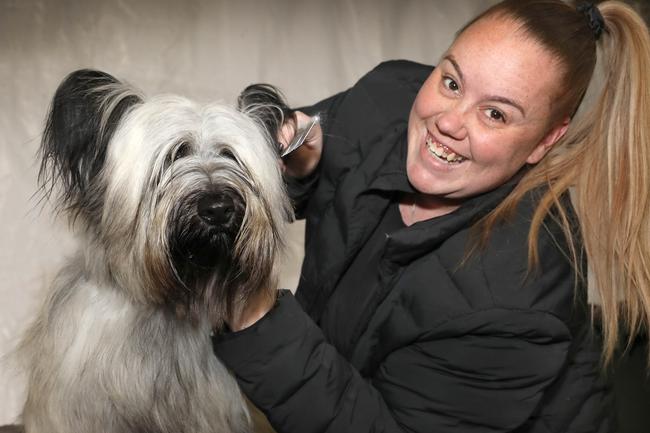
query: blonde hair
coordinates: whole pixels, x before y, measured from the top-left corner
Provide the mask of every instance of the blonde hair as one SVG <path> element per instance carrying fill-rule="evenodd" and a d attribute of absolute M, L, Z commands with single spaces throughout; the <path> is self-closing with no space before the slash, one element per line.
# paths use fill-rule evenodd
<path fill-rule="evenodd" d="M 650 327 L 650 36 L 643 20 L 632 8 L 620 2 L 606 1 L 597 5 L 605 21 L 605 30 L 591 53 L 578 54 L 574 47 L 559 47 L 562 32 L 584 46 L 595 40 L 586 18 L 573 8 L 558 0 L 504 1 L 482 15 L 505 14 L 522 23 L 523 28 L 556 54 L 565 68 L 563 96 L 558 103 L 559 117 L 573 115 L 568 131 L 543 160 L 527 172 L 513 192 L 490 214 L 481 222 L 482 238 L 487 238 L 494 225 L 512 215 L 519 201 L 532 190 L 542 187 L 547 188 L 536 208 L 529 233 L 529 266 L 538 264 L 537 240 L 546 218 L 550 216 L 559 222 L 568 241 L 571 257 L 576 269 L 580 270 L 581 250 L 577 246 L 582 241 L 599 298 L 604 342 L 603 359 L 605 364 L 611 362 L 620 342 L 622 331 L 626 331 L 629 345 L 641 331 Z M 570 20 L 583 19 L 582 29 L 568 28 L 568 17 L 552 28 L 540 28 L 530 4 L 542 5 L 542 9 L 555 8 L 555 15 L 546 15 L 544 20 L 555 20 L 558 14 L 573 14 Z M 576 233 L 568 210 L 560 199 L 570 192 L 581 233 Z M 579 77 L 587 64 L 592 64 L 592 71 L 602 69 L 604 82 L 600 89 L 590 73 Z M 597 47 L 598 67 L 594 67 Z"/>

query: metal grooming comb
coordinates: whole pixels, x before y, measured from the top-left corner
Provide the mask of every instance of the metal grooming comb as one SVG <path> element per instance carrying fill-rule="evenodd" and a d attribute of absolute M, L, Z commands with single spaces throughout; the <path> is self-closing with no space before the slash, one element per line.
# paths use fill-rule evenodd
<path fill-rule="evenodd" d="M 320 121 L 320 116 L 317 114 L 312 117 L 311 120 L 307 126 L 297 131 L 293 139 L 286 149 L 282 150 L 281 157 L 285 157 L 286 156 L 298 148 L 304 143 L 306 138 L 315 125 Z"/>

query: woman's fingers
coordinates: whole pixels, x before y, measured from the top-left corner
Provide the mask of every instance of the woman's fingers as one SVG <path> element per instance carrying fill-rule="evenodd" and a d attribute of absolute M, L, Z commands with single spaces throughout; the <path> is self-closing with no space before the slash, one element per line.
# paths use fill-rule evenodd
<path fill-rule="evenodd" d="M 307 136 L 303 145 L 298 148 L 282 159 L 283 171 L 288 175 L 294 177 L 306 177 L 314 171 L 320 160 L 322 152 L 322 146 L 323 138 L 320 123 L 316 123 Z M 278 140 L 282 149 L 286 149 L 291 142 L 298 131 L 307 127 L 313 121 L 311 117 L 299 111 L 295 111 L 292 117 L 287 118 L 281 128 L 278 134 Z"/>
<path fill-rule="evenodd" d="M 293 139 L 296 133 L 297 129 L 296 121 L 295 116 L 288 116 L 279 131 L 277 138 L 282 150 L 286 149 Z"/>

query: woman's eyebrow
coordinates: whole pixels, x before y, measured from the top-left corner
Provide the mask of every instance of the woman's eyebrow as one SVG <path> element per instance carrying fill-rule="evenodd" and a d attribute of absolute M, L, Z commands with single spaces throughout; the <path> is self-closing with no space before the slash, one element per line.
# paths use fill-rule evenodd
<path fill-rule="evenodd" d="M 443 61 L 446 60 L 450 62 L 453 66 L 460 79 L 461 83 L 464 80 L 463 74 L 458 64 L 454 58 L 452 54 L 448 54 L 443 57 Z"/>
<path fill-rule="evenodd" d="M 522 116 L 526 117 L 525 116 L 525 111 L 521 105 L 514 101 L 508 98 L 500 96 L 495 95 L 491 95 L 484 98 L 486 99 L 507 104 L 512 106 L 521 112 Z M 452 54 L 448 54 L 443 57 L 443 61 L 446 60 L 451 63 L 455 70 L 461 82 L 465 80 L 462 71 L 460 67 L 454 58 Z"/>
<path fill-rule="evenodd" d="M 514 101 L 510 99 L 504 97 L 493 95 L 491 96 L 487 96 L 487 98 L 486 99 L 495 101 L 510 105 L 512 106 L 521 112 L 522 116 L 526 117 L 525 116 L 525 112 L 522 106 Z"/>

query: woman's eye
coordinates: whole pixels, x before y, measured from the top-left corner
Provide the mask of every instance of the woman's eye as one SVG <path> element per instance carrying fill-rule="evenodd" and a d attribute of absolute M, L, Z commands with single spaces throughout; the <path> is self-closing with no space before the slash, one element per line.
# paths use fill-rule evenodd
<path fill-rule="evenodd" d="M 498 110 L 491 108 L 485 110 L 486 113 L 490 119 L 490 120 L 497 121 L 504 123 L 505 123 L 505 117 L 503 113 Z"/>
<path fill-rule="evenodd" d="M 443 80 L 444 87 L 454 92 L 456 92 L 460 89 L 458 85 L 452 78 L 446 77 Z"/>

